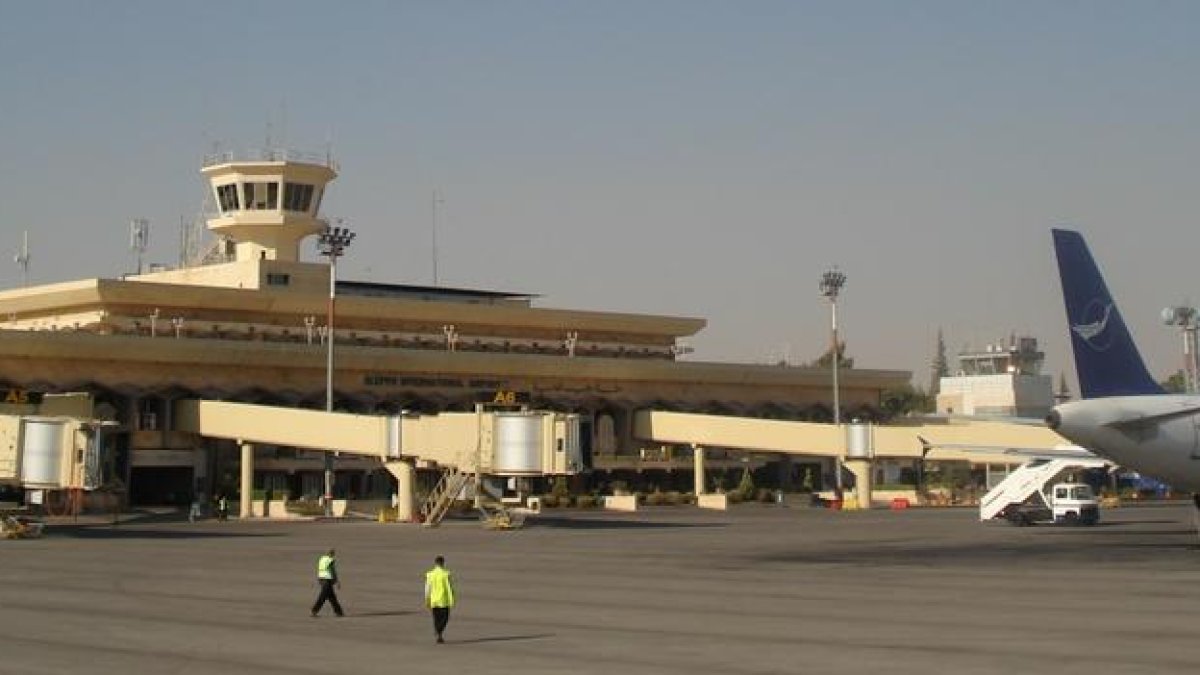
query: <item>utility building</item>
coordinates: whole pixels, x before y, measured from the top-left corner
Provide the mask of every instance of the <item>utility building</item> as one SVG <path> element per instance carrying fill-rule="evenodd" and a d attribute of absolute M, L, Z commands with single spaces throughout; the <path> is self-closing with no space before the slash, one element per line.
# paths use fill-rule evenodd
<path fill-rule="evenodd" d="M 966 351 L 958 355 L 959 367 L 955 375 L 940 378 L 940 391 L 937 397 L 937 409 L 940 414 L 1043 418 L 1054 404 L 1052 377 L 1041 372 L 1045 354 L 1039 350 L 1036 338 L 1022 337 L 988 346 L 982 351 Z"/>

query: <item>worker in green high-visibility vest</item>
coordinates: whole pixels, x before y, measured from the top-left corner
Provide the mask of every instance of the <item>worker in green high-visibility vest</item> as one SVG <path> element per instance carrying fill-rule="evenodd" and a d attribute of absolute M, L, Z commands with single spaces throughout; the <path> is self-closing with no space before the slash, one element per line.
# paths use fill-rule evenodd
<path fill-rule="evenodd" d="M 315 618 L 327 599 L 337 616 L 342 617 L 344 613 L 336 595 L 335 587 L 340 587 L 336 565 L 336 552 L 332 548 L 318 559 L 317 570 L 317 578 L 321 590 L 311 610 L 311 616 Z"/>
<path fill-rule="evenodd" d="M 435 559 L 435 566 L 426 572 L 425 581 L 425 605 L 431 610 L 437 643 L 444 643 L 443 633 L 448 623 L 451 609 L 455 603 L 455 591 L 451 572 L 445 566 L 445 559 L 438 555 Z"/>

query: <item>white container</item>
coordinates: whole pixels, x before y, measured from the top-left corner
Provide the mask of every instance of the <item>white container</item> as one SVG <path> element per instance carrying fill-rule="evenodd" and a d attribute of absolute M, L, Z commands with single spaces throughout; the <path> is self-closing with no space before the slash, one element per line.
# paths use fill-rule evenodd
<path fill-rule="evenodd" d="M 21 480 L 25 486 L 35 488 L 61 488 L 62 451 L 63 439 L 67 425 L 61 421 L 47 421 L 25 420 L 22 438 Z"/>
<path fill-rule="evenodd" d="M 493 473 L 497 475 L 542 475 L 542 428 L 543 416 L 519 413 L 497 413 L 495 417 L 494 453 Z"/>

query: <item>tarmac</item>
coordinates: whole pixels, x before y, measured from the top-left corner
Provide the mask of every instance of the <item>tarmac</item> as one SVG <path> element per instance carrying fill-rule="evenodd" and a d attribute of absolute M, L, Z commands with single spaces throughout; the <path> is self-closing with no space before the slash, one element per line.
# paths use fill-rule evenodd
<path fill-rule="evenodd" d="M 131 518 L 114 527 L 102 519 L 54 522 L 41 540 L 0 541 L 0 673 L 346 674 L 619 673 L 1081 673 L 1193 673 L 1200 662 L 1200 546 L 1190 505 L 1174 503 L 1105 510 L 1097 528 L 1018 527 L 977 521 L 977 510 L 965 508 L 838 512 L 796 506 L 740 505 L 727 512 L 704 512 L 691 507 L 657 507 L 630 514 L 595 511 L 550 511 L 516 531 L 484 531 L 476 521 L 448 521 L 439 528 L 365 522 L 187 522 L 181 514 Z M 459 595 L 443 645 L 435 644 L 430 618 L 422 606 L 423 573 L 439 553 L 456 575 Z M 317 555 L 332 546 L 337 550 L 346 618 L 310 617 Z"/>

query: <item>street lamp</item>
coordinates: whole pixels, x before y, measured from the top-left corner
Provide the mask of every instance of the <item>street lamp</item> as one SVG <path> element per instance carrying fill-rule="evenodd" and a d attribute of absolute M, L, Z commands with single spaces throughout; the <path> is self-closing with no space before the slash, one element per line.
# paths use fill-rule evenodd
<path fill-rule="evenodd" d="M 578 331 L 567 331 L 564 343 L 569 358 L 574 358 L 579 335 L 578 336 Z"/>
<path fill-rule="evenodd" d="M 1197 332 L 1200 320 L 1200 314 L 1197 309 L 1190 307 L 1179 306 L 1165 308 L 1161 315 L 1165 325 L 1180 327 L 1183 339 L 1185 390 L 1190 393 L 1196 393 L 1200 386 L 1200 365 L 1197 352 Z"/>
<path fill-rule="evenodd" d="M 307 340 L 307 344 L 311 345 L 313 341 L 313 335 L 315 323 L 315 316 L 309 315 L 304 317 L 303 321 L 306 329 Z"/>
<path fill-rule="evenodd" d="M 344 227 L 327 227 L 318 235 L 318 252 L 329 259 L 329 295 L 327 313 L 327 326 L 328 336 L 327 343 L 326 382 L 326 412 L 332 412 L 333 408 L 334 329 L 334 321 L 336 290 L 336 270 L 337 258 L 344 254 L 345 250 L 354 239 L 355 233 Z M 332 453 L 326 452 L 324 459 L 324 510 L 326 516 L 333 516 L 332 504 L 334 477 L 334 459 Z"/>
<path fill-rule="evenodd" d="M 819 287 L 822 295 L 829 300 L 831 311 L 831 353 L 832 375 L 833 409 L 833 423 L 839 427 L 841 422 L 840 415 L 839 365 L 840 358 L 837 331 L 837 297 L 846 280 L 846 275 L 835 267 L 822 275 Z M 835 481 L 839 497 L 842 491 L 841 460 L 835 460 L 836 469 L 835 474 Z"/>

